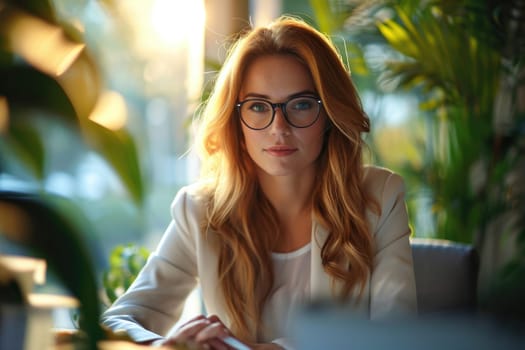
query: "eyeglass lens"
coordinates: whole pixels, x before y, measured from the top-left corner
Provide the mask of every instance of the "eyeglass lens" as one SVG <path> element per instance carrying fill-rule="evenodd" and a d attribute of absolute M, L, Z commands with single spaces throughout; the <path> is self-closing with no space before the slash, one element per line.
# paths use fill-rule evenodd
<path fill-rule="evenodd" d="M 269 126 L 272 122 L 275 115 L 275 109 L 279 107 L 283 112 L 288 123 L 295 127 L 302 128 L 310 126 L 317 120 L 320 109 L 320 103 L 319 99 L 311 96 L 303 96 L 293 98 L 284 103 L 278 104 L 273 104 L 266 100 L 260 99 L 249 99 L 244 101 L 239 104 L 239 109 L 240 115 L 244 123 L 249 127 L 253 129 L 263 129 Z"/>

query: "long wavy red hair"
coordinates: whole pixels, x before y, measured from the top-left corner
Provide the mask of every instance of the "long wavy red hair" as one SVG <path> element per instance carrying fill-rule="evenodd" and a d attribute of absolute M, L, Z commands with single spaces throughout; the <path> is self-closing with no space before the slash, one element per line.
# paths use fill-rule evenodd
<path fill-rule="evenodd" d="M 262 311 L 273 285 L 273 274 L 271 253 L 278 238 L 279 228 L 275 211 L 259 189 L 253 163 L 245 150 L 241 126 L 235 108 L 245 71 L 253 60 L 264 55 L 286 54 L 294 56 L 308 68 L 327 115 L 329 127 L 326 133 L 325 144 L 318 161 L 318 180 L 312 193 L 313 213 L 317 222 L 327 228 L 330 234 L 321 251 L 324 269 L 336 280 L 342 281 L 344 288 L 339 293 L 343 299 L 355 288 L 363 288 L 371 268 L 373 256 L 372 239 L 365 216 L 367 206 L 375 202 L 364 190 L 362 185 L 363 173 L 362 151 L 364 145 L 361 134 L 369 131 L 369 120 L 364 112 L 349 72 L 332 42 L 327 37 L 299 19 L 283 16 L 268 26 L 251 30 L 234 43 L 214 85 L 214 89 L 202 113 L 198 139 L 202 164 L 202 175 L 210 200 L 204 229 L 219 236 L 217 249 L 219 258 L 218 272 L 220 284 L 234 332 L 238 337 L 246 341 L 256 341 L 258 332 L 264 327 L 261 320 Z"/>

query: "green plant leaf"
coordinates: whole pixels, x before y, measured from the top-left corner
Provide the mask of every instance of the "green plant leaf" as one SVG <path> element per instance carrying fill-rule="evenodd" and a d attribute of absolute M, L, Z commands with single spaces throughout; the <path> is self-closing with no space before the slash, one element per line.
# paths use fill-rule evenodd
<path fill-rule="evenodd" d="M 144 198 L 144 188 L 143 179 L 135 143 L 128 131 L 122 129 L 114 131 L 106 128 L 94 122 L 88 120 L 83 122 L 82 127 L 86 142 L 109 163 L 111 167 L 115 170 L 131 197 L 137 204 L 142 205 Z"/>
<path fill-rule="evenodd" d="M 326 33 L 332 33 L 337 30 L 341 28 L 348 13 L 340 11 L 335 11 L 331 9 L 333 4 L 329 1 L 323 0 L 310 0 L 310 4 L 315 13 L 317 25 L 320 31 Z"/>
<path fill-rule="evenodd" d="M 110 264 L 108 269 L 104 272 L 103 277 L 104 288 L 106 292 L 107 297 L 110 302 L 114 302 L 119 296 L 129 288 L 148 259 L 149 251 L 144 247 L 130 243 L 126 245 L 119 245 L 114 248 L 110 254 Z"/>
<path fill-rule="evenodd" d="M 6 148 L 13 153 L 14 158 L 19 159 L 21 164 L 32 173 L 35 178 L 39 180 L 43 180 L 45 175 L 45 155 L 43 141 L 40 134 L 36 128 L 29 123 L 15 121 L 11 124 L 9 133 L 1 139 L 5 144 Z"/>
<path fill-rule="evenodd" d="M 50 116 L 57 116 L 69 123 L 78 124 L 78 119 L 74 107 L 65 92 L 56 80 L 41 72 L 29 66 L 11 63 L 9 66 L 0 66 L 0 94 L 6 97 L 10 107 L 14 108 L 18 107 L 33 108 L 50 112 Z M 10 114 L 10 118 L 18 118 L 24 114 Z"/>
<path fill-rule="evenodd" d="M 101 126 L 89 120 L 79 120 L 71 101 L 57 81 L 45 74 L 40 72 L 29 66 L 11 65 L 7 67 L 0 67 L 0 95 L 5 95 L 12 110 L 16 111 L 18 107 L 31 108 L 42 111 L 47 111 L 46 117 L 56 117 L 73 127 L 72 131 L 82 131 L 86 143 L 103 157 L 115 171 L 135 202 L 141 204 L 144 196 L 143 182 L 134 141 L 126 130 L 112 131 Z M 13 139 L 19 151 L 23 156 L 22 160 L 28 168 L 32 170 L 39 179 L 43 178 L 43 165 L 44 151 L 38 139 L 32 140 L 27 127 L 24 129 L 20 129 Z M 20 121 L 20 126 L 26 114 L 14 112 L 9 114 L 15 123 Z M 35 155 L 31 154 L 31 147 L 40 146 L 35 149 Z M 32 136 L 37 135 L 33 131 Z"/>
<path fill-rule="evenodd" d="M 400 52 L 409 57 L 418 57 L 418 51 L 413 42 L 410 38 L 410 36 L 407 30 L 393 20 L 389 20 L 378 24 L 378 28 L 381 33 L 389 44 L 395 49 Z"/>

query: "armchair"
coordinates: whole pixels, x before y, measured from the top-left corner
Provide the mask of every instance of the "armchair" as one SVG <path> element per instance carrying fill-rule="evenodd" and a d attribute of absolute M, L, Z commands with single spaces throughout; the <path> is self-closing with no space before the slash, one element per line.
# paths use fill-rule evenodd
<path fill-rule="evenodd" d="M 477 297 L 477 281 L 479 261 L 478 254 L 473 246 L 445 240 L 414 238 L 411 242 L 416 282 L 419 315 L 423 315 L 431 313 L 458 312 L 470 313 L 476 311 Z"/>

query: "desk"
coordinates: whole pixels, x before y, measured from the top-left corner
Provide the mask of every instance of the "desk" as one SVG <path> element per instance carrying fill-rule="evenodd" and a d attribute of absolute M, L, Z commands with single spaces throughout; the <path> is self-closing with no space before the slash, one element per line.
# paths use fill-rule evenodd
<path fill-rule="evenodd" d="M 5 350 L 15 349 L 18 350 L 73 350 L 84 349 L 83 343 L 75 329 L 53 329 L 52 309 L 48 308 L 40 308 L 32 306 L 16 305 L 0 305 L 0 349 Z M 106 340 L 99 342 L 99 350 L 178 350 L 189 350 L 190 348 L 184 346 L 178 347 L 167 346 L 163 347 L 141 345 L 125 340 L 121 340 L 123 336 L 115 335 L 119 340 Z M 34 297 L 44 300 L 44 296 Z M 57 300 L 62 300 L 59 296 Z"/>
<path fill-rule="evenodd" d="M 76 346 L 82 343 L 75 339 L 76 330 L 54 330 L 52 327 L 52 320 L 50 310 L 20 306 L 2 305 L 0 308 L 0 349 L 33 350 L 72 350 L 85 349 L 81 346 Z M 178 348 L 172 347 L 155 347 L 135 344 L 133 342 L 121 340 L 106 340 L 99 343 L 99 350 L 150 350 L 154 349 L 159 350 L 175 350 Z"/>

